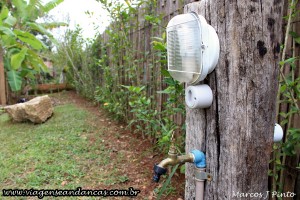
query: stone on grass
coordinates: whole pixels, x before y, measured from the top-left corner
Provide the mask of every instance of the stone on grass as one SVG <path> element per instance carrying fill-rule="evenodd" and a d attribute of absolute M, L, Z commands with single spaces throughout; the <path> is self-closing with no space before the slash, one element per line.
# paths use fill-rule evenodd
<path fill-rule="evenodd" d="M 30 121 L 34 123 L 41 123 L 45 122 L 48 118 L 52 116 L 53 112 L 53 108 L 52 103 L 50 97 L 47 95 L 44 96 L 40 96 L 33 99 L 27 102 L 23 103 L 16 104 L 8 106 L 5 107 L 5 111 L 9 114 L 13 121 L 17 122 L 21 122 Z"/>

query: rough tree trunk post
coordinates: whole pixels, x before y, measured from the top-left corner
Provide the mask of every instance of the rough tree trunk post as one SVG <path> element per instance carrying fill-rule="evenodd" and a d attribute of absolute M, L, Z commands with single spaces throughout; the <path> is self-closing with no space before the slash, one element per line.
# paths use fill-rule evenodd
<path fill-rule="evenodd" d="M 278 66 L 281 37 L 281 25 L 283 1 L 276 0 L 224 1 L 203 0 L 185 5 L 185 12 L 194 11 L 204 16 L 207 20 L 217 31 L 220 41 L 220 58 L 216 69 L 210 74 L 205 82 L 212 88 L 214 97 L 213 105 L 208 109 L 187 109 L 187 117 L 186 122 L 187 126 L 186 147 L 187 152 L 195 148 L 205 152 L 207 161 L 207 171 L 213 175 L 213 181 L 205 184 L 205 199 L 241 199 L 241 195 L 249 195 L 244 199 L 251 199 L 250 193 L 267 195 L 268 187 L 268 170 L 270 154 L 272 149 L 275 112 L 276 95 L 278 87 Z M 194 199 L 195 195 L 194 166 L 190 164 L 186 164 L 186 200 Z"/>
<path fill-rule="evenodd" d="M 0 105 L 6 105 L 6 88 L 5 77 L 5 73 L 3 59 L 3 50 L 1 46 L 0 47 Z"/>

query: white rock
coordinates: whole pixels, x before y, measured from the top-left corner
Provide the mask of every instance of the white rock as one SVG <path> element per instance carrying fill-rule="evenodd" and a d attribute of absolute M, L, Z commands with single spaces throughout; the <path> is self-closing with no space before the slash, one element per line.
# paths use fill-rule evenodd
<path fill-rule="evenodd" d="M 5 110 L 13 120 L 13 121 L 20 122 L 30 121 L 34 123 L 41 123 L 45 122 L 48 118 L 52 116 L 53 112 L 53 108 L 52 103 L 50 97 L 47 96 L 49 95 L 47 95 L 43 96 L 37 97 L 27 102 L 8 106 L 5 107 Z"/>

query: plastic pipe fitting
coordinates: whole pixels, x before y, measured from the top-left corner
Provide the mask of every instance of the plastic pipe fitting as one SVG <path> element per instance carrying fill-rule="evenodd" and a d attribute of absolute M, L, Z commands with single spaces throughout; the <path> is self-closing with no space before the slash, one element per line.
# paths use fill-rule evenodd
<path fill-rule="evenodd" d="M 211 89 L 208 85 L 204 84 L 203 85 L 191 86 L 190 86 L 186 88 L 185 97 L 185 101 L 188 107 L 193 109 L 196 108 L 207 108 L 211 106 L 213 99 L 213 94 Z"/>
<path fill-rule="evenodd" d="M 205 155 L 202 151 L 198 150 L 193 150 L 189 153 L 192 153 L 194 156 L 194 163 L 197 168 L 205 168 L 206 166 L 206 159 Z"/>
<path fill-rule="evenodd" d="M 275 123 L 274 132 L 274 142 L 278 142 L 282 141 L 283 135 L 283 130 L 281 126 L 279 124 Z"/>

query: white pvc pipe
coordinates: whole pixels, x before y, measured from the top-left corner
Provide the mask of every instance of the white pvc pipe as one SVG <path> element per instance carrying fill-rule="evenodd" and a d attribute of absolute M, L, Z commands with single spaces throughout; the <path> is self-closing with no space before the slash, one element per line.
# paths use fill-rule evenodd
<path fill-rule="evenodd" d="M 204 198 L 204 180 L 202 181 L 196 180 L 196 191 L 195 200 L 203 200 Z"/>
<path fill-rule="evenodd" d="M 204 187 L 205 179 L 201 180 L 200 180 L 196 178 L 195 179 L 196 184 L 195 187 L 196 187 L 195 190 L 196 190 L 195 193 L 196 193 L 195 196 L 195 200 L 204 200 Z M 196 171 L 197 169 L 196 173 L 203 172 L 205 172 L 205 168 L 197 168 Z"/>

